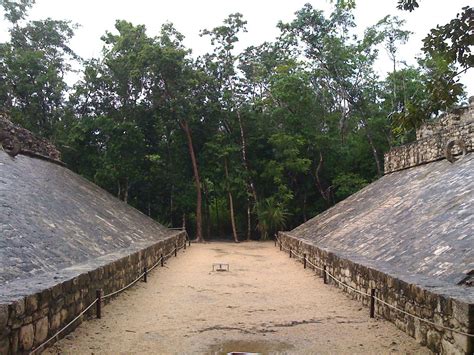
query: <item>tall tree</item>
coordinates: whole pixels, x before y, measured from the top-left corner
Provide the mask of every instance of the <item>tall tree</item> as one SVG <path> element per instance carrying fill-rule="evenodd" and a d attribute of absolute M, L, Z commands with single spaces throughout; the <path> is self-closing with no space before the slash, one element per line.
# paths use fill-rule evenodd
<path fill-rule="evenodd" d="M 9 42 L 0 43 L 0 96 L 2 109 L 8 113 L 12 120 L 37 133 L 49 138 L 54 138 L 64 112 L 68 87 L 65 80 L 67 73 L 71 71 L 71 61 L 78 60 L 77 56 L 69 46 L 69 42 L 74 34 L 74 27 L 70 22 L 49 19 L 43 20 L 23 22 L 27 15 L 27 10 L 35 1 L 22 0 L 18 2 L 3 0 L 0 4 L 5 10 L 4 16 L 11 22 Z"/>
<path fill-rule="evenodd" d="M 222 98 L 223 108 L 229 116 L 235 115 L 237 119 L 238 128 L 240 136 L 241 161 L 245 171 L 246 175 L 248 195 L 247 200 L 247 239 L 249 240 L 251 236 L 251 215 L 252 207 L 251 198 L 256 204 L 257 198 L 257 194 L 255 185 L 252 178 L 247 155 L 247 142 L 241 107 L 244 101 L 241 84 L 237 73 L 238 57 L 232 52 L 237 41 L 239 32 L 246 32 L 246 23 L 240 13 L 230 14 L 224 21 L 224 25 L 215 28 L 211 30 L 203 30 L 201 35 L 209 35 L 211 38 L 211 43 L 215 46 L 213 54 L 207 58 L 214 61 L 217 75 L 222 84 Z"/>

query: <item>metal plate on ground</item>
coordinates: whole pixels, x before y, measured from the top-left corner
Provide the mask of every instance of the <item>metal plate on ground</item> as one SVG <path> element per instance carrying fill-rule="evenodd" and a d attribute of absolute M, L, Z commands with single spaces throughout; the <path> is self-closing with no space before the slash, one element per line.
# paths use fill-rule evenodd
<path fill-rule="evenodd" d="M 230 271 L 230 268 L 228 263 L 213 263 L 212 266 L 212 270 L 215 271 Z"/>

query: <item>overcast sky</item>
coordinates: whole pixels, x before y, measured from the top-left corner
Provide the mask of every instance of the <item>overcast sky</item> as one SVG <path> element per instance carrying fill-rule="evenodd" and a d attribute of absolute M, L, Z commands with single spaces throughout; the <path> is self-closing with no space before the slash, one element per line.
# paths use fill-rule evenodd
<path fill-rule="evenodd" d="M 38 0 L 30 12 L 30 19 L 37 19 L 49 17 L 56 19 L 67 19 L 81 25 L 71 43 L 73 49 L 84 58 L 99 57 L 102 46 L 101 37 L 106 30 L 113 31 L 115 19 L 124 19 L 133 23 L 146 25 L 149 35 L 157 35 L 163 22 L 171 22 L 186 37 L 185 44 L 192 49 L 194 55 L 204 54 L 210 48 L 208 39 L 199 37 L 199 31 L 205 28 L 209 29 L 219 25 L 231 13 L 240 12 L 248 22 L 248 33 L 242 34 L 239 49 L 252 45 L 257 45 L 264 41 L 272 41 L 279 33 L 276 24 L 280 21 L 291 21 L 294 17 L 294 13 L 306 3 L 311 3 L 314 8 L 326 10 L 331 6 L 329 0 L 183 0 Z M 361 32 L 367 27 L 374 24 L 388 13 L 406 19 L 406 28 L 414 33 L 409 42 L 400 49 L 400 58 L 411 64 L 415 63 L 415 56 L 421 53 L 422 40 L 431 28 L 448 22 L 460 12 L 462 7 L 471 4 L 471 0 L 421 0 L 419 9 L 411 13 L 396 10 L 397 0 L 356 0 L 357 6 L 355 11 L 356 21 Z M 462 77 L 462 81 L 467 87 L 468 95 L 474 95 L 474 69 Z M 382 75 L 391 69 L 391 65 L 387 59 L 386 53 L 382 51 L 380 60 L 377 67 Z M 0 42 L 5 40 L 6 22 L 2 19 L 0 26 Z"/>

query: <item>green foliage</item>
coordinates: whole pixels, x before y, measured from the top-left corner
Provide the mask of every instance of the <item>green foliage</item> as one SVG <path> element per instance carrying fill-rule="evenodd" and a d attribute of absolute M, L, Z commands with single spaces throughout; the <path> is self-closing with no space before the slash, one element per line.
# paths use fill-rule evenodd
<path fill-rule="evenodd" d="M 398 9 L 412 12 L 413 11 L 417 8 L 419 7 L 418 1 L 416 0 L 398 0 L 398 4 L 397 7 Z"/>
<path fill-rule="evenodd" d="M 474 44 L 474 37 L 472 29 L 474 25 L 474 8 L 466 5 L 458 15 L 447 24 L 433 28 L 423 41 L 423 50 L 426 56 L 420 63 L 425 72 L 425 84 L 428 100 L 422 103 L 421 109 L 416 107 L 421 103 L 414 100 L 409 104 L 411 110 L 406 112 L 407 121 L 412 122 L 408 129 L 415 127 L 432 115 L 436 115 L 441 110 L 446 110 L 464 97 L 463 87 L 458 81 L 458 75 L 474 67 L 474 57 L 471 52 L 471 48 Z M 398 9 L 412 11 L 419 6 L 417 0 L 399 0 Z"/>
<path fill-rule="evenodd" d="M 462 88 L 457 79 L 460 70 L 472 66 L 469 48 L 472 39 L 467 30 L 471 26 L 472 9 L 466 9 L 454 22 L 436 29 L 425 43 L 426 57 L 415 67 L 401 67 L 398 48 L 410 35 L 399 18 L 387 16 L 359 36 L 353 36 L 355 0 L 335 0 L 332 13 L 326 14 L 308 4 L 298 11 L 291 22 L 279 24 L 280 36 L 275 40 L 237 52 L 239 36 L 246 31 L 246 22 L 240 13 L 230 14 L 220 26 L 200 32 L 214 45 L 211 52 L 193 60 L 183 42 L 184 37 L 169 23 L 163 25 L 158 35 L 150 37 L 145 26 L 119 20 L 102 38 L 104 46 L 101 56 L 83 61 L 82 78 L 70 89 L 63 78 L 71 69 L 71 61 L 80 60 L 68 46 L 75 27 L 68 22 L 52 20 L 27 22 L 26 14 L 33 1 L 0 0 L 6 16 L 11 23 L 10 40 L 0 44 L 0 107 L 18 123 L 55 141 L 69 167 L 164 224 L 175 227 L 185 222 L 190 235 L 197 232 L 201 221 L 204 234 L 224 236 L 232 234 L 231 199 L 237 232 L 249 231 L 256 238 L 268 239 L 278 230 L 291 229 L 362 188 L 382 174 L 382 156 L 391 146 L 409 141 L 420 123 L 456 104 L 462 95 Z M 385 48 L 393 64 L 393 71 L 382 79 L 373 70 L 381 47 Z M 400 8 L 412 10 L 419 6 L 415 0 L 399 1 Z"/>
<path fill-rule="evenodd" d="M 346 198 L 366 186 L 369 182 L 357 174 L 351 173 L 344 173 L 335 177 L 333 180 L 334 187 L 336 192 L 335 193 L 337 200 L 342 200 Z"/>
<path fill-rule="evenodd" d="M 67 44 L 73 35 L 73 28 L 69 22 L 48 19 L 43 21 L 35 21 L 29 22 L 22 26 L 16 25 L 10 29 L 11 41 L 6 43 L 0 43 L 0 76 L 2 80 L 0 95 L 2 102 L 2 109 L 6 111 L 14 121 L 39 134 L 52 139 L 64 113 L 66 85 L 64 78 L 65 74 L 71 70 L 71 61 L 78 58 Z"/>
<path fill-rule="evenodd" d="M 270 238 L 274 233 L 285 228 L 289 214 L 282 203 L 277 201 L 276 197 L 269 197 L 262 201 L 257 204 L 256 207 L 258 219 L 257 227 L 260 233 L 262 240 L 266 240 Z"/>
<path fill-rule="evenodd" d="M 24 19 L 27 14 L 27 10 L 35 3 L 35 0 L 0 0 L 0 5 L 4 10 L 4 17 L 9 21 L 14 24 L 23 19 Z"/>
<path fill-rule="evenodd" d="M 461 13 L 447 24 L 442 26 L 438 26 L 430 31 L 428 35 L 423 41 L 423 51 L 433 57 L 442 56 L 451 63 L 458 63 L 461 67 L 466 69 L 474 66 L 474 56 L 471 52 L 471 49 L 474 44 L 474 36 L 473 32 L 474 24 L 474 8 L 467 6 L 463 8 Z"/>

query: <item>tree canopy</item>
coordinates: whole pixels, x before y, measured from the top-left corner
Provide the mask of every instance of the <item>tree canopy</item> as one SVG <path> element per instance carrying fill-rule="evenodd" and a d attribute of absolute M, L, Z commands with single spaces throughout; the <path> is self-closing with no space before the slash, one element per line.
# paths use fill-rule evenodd
<path fill-rule="evenodd" d="M 433 29 L 424 41 L 424 56 L 416 66 L 403 65 L 398 49 L 411 35 L 400 18 L 387 16 L 358 36 L 354 35 L 354 1 L 334 1 L 332 12 L 325 13 L 308 4 L 302 7 L 288 23 L 278 23 L 280 34 L 278 39 L 236 51 L 240 35 L 246 31 L 246 21 L 240 13 L 230 14 L 218 27 L 201 30 L 201 35 L 211 40 L 212 51 L 196 58 L 183 43 L 184 36 L 170 23 L 164 24 L 157 35 L 151 36 L 145 26 L 117 19 L 114 28 L 102 35 L 103 51 L 99 58 L 80 59 L 69 46 L 76 26 L 68 21 L 54 20 L 29 21 L 27 13 L 34 0 L 0 0 L 4 15 L 10 24 L 10 39 L 0 44 L 0 109 L 18 123 L 56 143 L 69 167 L 150 216 L 171 227 L 183 226 L 199 240 L 217 236 L 231 236 L 236 241 L 252 238 L 270 238 L 278 229 L 290 229 L 352 194 L 383 174 L 383 155 L 390 147 L 407 142 L 414 137 L 414 129 L 423 122 L 459 103 L 464 97 L 463 87 L 457 80 L 459 73 L 472 67 L 472 7 L 467 7 L 450 23 Z M 384 78 L 375 69 L 375 61 L 386 52 L 394 66 Z M 80 64 L 80 78 L 71 88 L 64 79 L 72 70 L 73 64 Z M 399 0 L 400 9 L 414 11 L 420 5 L 415 0 Z"/>

